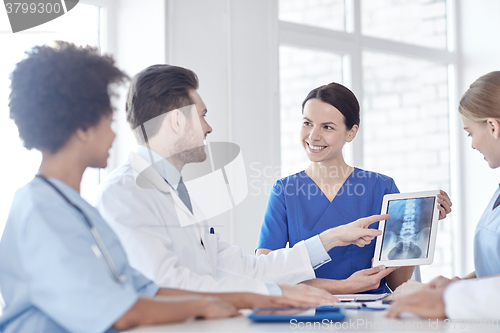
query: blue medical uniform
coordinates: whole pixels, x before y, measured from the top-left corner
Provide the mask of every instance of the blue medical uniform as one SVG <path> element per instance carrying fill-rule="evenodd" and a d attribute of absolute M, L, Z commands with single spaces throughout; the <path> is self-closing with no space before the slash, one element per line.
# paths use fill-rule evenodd
<path fill-rule="evenodd" d="M 474 260 L 476 276 L 481 277 L 496 275 L 500 274 L 500 207 L 492 208 L 495 202 L 500 193 L 500 187 L 495 192 L 479 221 L 476 227 L 474 242 Z"/>
<path fill-rule="evenodd" d="M 331 228 L 346 224 L 361 218 L 380 213 L 384 194 L 400 193 L 392 178 L 377 173 L 355 168 L 339 190 L 331 203 L 313 180 L 303 171 L 277 181 L 271 191 L 257 247 L 273 250 L 285 247 L 288 241 L 291 248 L 298 242 L 309 238 Z M 328 253 L 333 260 L 315 270 L 317 278 L 339 279 L 345 279 L 357 271 L 371 267 L 371 260 L 374 256 L 375 240 L 363 248 L 354 245 L 333 248 Z M 379 287 L 365 293 L 381 293 L 390 292 L 383 278 Z M 378 223 L 373 223 L 370 228 L 378 228 Z"/>
<path fill-rule="evenodd" d="M 112 278 L 109 268 L 102 257 L 98 257 L 92 248 L 96 244 L 85 221 L 80 213 L 66 202 L 58 193 L 40 178 L 36 178 L 16 192 L 0 245 L 0 289 L 6 305 L 0 318 L 0 332 L 107 332 L 115 322 L 132 307 L 140 294 L 152 296 L 157 293 L 158 287 L 129 265 L 124 251 L 118 239 L 102 218 L 96 209 L 91 206 L 74 190 L 64 183 L 55 179 L 49 179 L 59 189 L 76 205 L 82 209 L 93 222 L 113 260 L 120 275 L 126 276 L 126 281 L 120 284 Z"/>

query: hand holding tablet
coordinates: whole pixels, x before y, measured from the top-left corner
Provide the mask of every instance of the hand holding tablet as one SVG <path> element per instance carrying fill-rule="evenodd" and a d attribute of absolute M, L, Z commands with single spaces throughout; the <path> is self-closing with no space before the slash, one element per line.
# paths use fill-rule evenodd
<path fill-rule="evenodd" d="M 423 192 L 400 194 L 390 194 L 384 196 L 382 207 L 382 214 L 389 214 L 391 218 L 380 222 L 379 227 L 383 234 L 377 237 L 373 266 L 384 265 L 387 267 L 402 266 L 409 266 L 431 264 L 433 260 L 437 230 L 437 222 L 439 215 L 437 196 L 440 191 L 428 191 Z"/>

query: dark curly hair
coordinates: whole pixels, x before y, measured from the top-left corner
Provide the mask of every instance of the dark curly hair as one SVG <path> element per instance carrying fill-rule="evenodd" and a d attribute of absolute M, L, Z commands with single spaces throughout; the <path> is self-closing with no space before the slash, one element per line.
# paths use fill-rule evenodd
<path fill-rule="evenodd" d="M 79 47 L 68 42 L 58 41 L 54 47 L 46 46 L 36 46 L 26 52 L 26 57 L 16 65 L 14 71 L 10 74 L 11 86 L 11 91 L 9 99 L 10 117 L 16 124 L 19 130 L 19 135 L 27 149 L 35 149 L 56 152 L 62 147 L 77 129 L 85 129 L 97 125 L 103 116 L 111 114 L 113 110 L 109 97 L 113 94 L 109 87 L 111 83 L 121 83 L 128 77 L 114 66 L 114 60 L 109 56 L 101 56 L 96 48 L 88 47 Z"/>

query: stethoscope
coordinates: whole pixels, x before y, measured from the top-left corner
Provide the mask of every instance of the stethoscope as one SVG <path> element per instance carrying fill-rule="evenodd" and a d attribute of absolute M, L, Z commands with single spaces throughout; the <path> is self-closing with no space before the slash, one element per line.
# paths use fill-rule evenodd
<path fill-rule="evenodd" d="M 70 201 L 67 196 L 62 193 L 58 188 L 45 177 L 37 173 L 36 177 L 38 177 L 54 189 L 67 203 L 78 211 L 82 216 L 87 224 L 94 239 L 97 245 L 97 249 L 92 248 L 97 257 L 104 257 L 112 276 L 116 282 L 121 283 L 126 281 L 126 275 L 120 275 L 117 270 L 113 260 L 110 255 L 97 230 L 91 221 L 83 211 L 82 209 Z"/>

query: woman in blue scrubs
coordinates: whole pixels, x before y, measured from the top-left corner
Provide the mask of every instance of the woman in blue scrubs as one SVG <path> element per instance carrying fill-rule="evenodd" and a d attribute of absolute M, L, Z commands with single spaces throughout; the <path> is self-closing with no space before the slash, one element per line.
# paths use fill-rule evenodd
<path fill-rule="evenodd" d="M 42 154 L 42 162 L 37 176 L 16 193 L 0 245 L 0 289 L 6 304 L 0 322 L 0 332 L 101 332 L 178 321 L 192 317 L 217 318 L 238 315 L 237 308 L 258 306 L 301 305 L 305 303 L 280 298 L 244 293 L 204 294 L 172 289 L 159 288 L 130 266 L 121 243 L 94 207 L 88 204 L 79 194 L 82 175 L 87 167 L 105 168 L 115 133 L 110 129 L 113 115 L 109 89 L 112 84 L 123 82 L 126 77 L 114 64 L 112 58 L 99 55 L 98 50 L 89 47 L 81 48 L 59 41 L 55 47 L 42 46 L 33 48 L 11 73 L 10 116 L 18 127 L 20 136 L 26 148 L 39 150 Z"/>
<path fill-rule="evenodd" d="M 345 143 L 350 142 L 355 138 L 360 123 L 359 104 L 354 94 L 348 88 L 336 83 L 332 83 L 312 90 L 302 104 L 303 122 L 300 134 L 302 145 L 311 163 L 306 170 L 279 180 L 274 185 L 270 195 L 257 247 L 257 256 L 284 247 L 288 242 L 290 247 L 300 241 L 316 235 L 329 228 L 343 225 L 359 218 L 379 213 L 384 194 L 400 193 L 392 178 L 384 175 L 349 166 L 344 160 L 342 150 Z M 376 293 L 389 292 L 410 278 L 414 267 L 389 268 L 379 267 L 370 268 L 375 246 L 375 241 L 362 248 L 351 246 L 333 248 L 329 253 L 332 261 L 316 269 L 316 279 L 306 282 L 311 285 L 325 289 L 334 294 L 345 294 L 361 292 Z M 446 193 L 442 192 L 439 199 L 440 207 L 440 218 L 444 218 L 450 211 L 451 203 Z M 378 228 L 378 222 L 370 227 Z"/>

